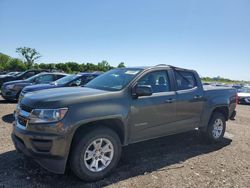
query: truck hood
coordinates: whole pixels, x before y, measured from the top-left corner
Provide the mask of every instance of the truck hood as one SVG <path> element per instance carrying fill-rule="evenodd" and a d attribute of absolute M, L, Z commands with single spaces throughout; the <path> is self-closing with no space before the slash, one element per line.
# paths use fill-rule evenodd
<path fill-rule="evenodd" d="M 38 84 L 36 85 L 28 86 L 23 89 L 22 92 L 25 94 L 31 92 L 42 90 L 47 89 L 57 88 L 62 87 L 57 85 L 51 84 Z"/>
<path fill-rule="evenodd" d="M 31 108 L 55 108 L 66 107 L 73 104 L 80 103 L 93 99 L 97 100 L 97 98 L 107 94 L 111 92 L 107 91 L 101 90 L 96 89 L 81 87 L 62 87 L 64 88 L 59 88 L 49 89 L 32 92 L 25 94 L 24 98 L 21 100 L 21 104 L 27 106 Z"/>

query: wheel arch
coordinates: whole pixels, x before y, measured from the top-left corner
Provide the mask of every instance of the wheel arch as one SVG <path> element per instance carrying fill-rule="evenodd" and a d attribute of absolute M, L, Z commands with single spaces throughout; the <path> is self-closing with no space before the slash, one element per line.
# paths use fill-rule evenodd
<path fill-rule="evenodd" d="M 206 131 L 207 129 L 207 127 L 212 117 L 215 112 L 218 112 L 224 115 L 226 121 L 230 120 L 229 119 L 229 107 L 226 105 L 220 105 L 213 107 L 211 110 L 211 107 L 208 111 L 208 108 L 203 114 L 201 119 L 201 123 L 199 129 L 202 131 Z"/>
<path fill-rule="evenodd" d="M 105 119 L 92 121 L 90 122 L 84 123 L 77 127 L 73 134 L 71 145 L 79 138 L 81 138 L 85 134 L 90 131 L 98 128 L 105 127 L 110 129 L 114 131 L 118 136 L 120 140 L 122 145 L 126 145 L 126 129 L 124 124 L 122 120 L 118 118 L 112 118 L 108 119 Z"/>
<path fill-rule="evenodd" d="M 214 108 L 210 116 L 210 120 L 211 118 L 211 116 L 216 112 L 223 114 L 226 120 L 226 122 L 229 118 L 229 108 L 226 106 L 218 106 Z"/>

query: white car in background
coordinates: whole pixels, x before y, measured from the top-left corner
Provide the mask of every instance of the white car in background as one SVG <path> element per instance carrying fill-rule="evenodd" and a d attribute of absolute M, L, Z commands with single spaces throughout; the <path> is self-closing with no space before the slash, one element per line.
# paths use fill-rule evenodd
<path fill-rule="evenodd" d="M 250 88 L 248 87 L 244 87 L 239 89 L 238 90 L 238 103 L 241 104 L 250 104 Z"/>

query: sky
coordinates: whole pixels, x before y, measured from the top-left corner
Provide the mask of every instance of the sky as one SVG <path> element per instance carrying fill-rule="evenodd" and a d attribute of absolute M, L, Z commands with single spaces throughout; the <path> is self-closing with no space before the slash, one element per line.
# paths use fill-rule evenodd
<path fill-rule="evenodd" d="M 243 80 L 250 80 L 250 0 L 244 0 L 138 0 L 25 0 L 0 0 L 0 51 L 13 57 L 21 57 L 14 51 L 18 47 L 25 46 L 35 48 L 42 56 L 37 63 L 55 63 L 73 61 L 81 63 L 91 62 L 96 63 L 106 59 L 112 66 L 117 66 L 119 62 L 125 62 L 125 66 L 147 66 L 161 64 L 167 64 L 197 70 L 201 76 L 220 76 L 232 79 Z"/>

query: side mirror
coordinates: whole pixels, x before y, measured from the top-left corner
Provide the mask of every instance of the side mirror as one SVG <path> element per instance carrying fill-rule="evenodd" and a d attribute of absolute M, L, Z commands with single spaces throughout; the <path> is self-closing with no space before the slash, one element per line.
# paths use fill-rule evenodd
<path fill-rule="evenodd" d="M 149 85 L 136 85 L 133 89 L 133 96 L 137 97 L 142 96 L 151 96 L 153 94 L 152 87 Z"/>

